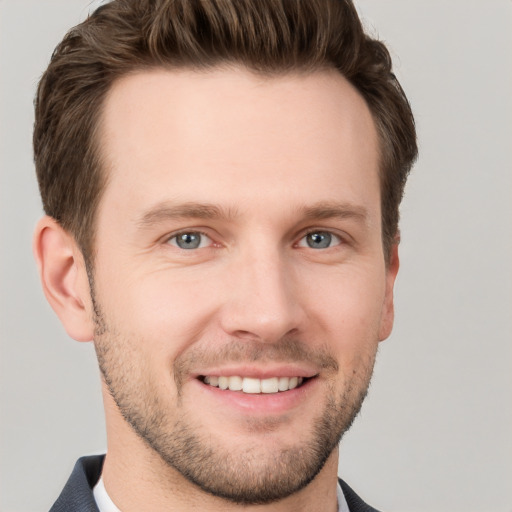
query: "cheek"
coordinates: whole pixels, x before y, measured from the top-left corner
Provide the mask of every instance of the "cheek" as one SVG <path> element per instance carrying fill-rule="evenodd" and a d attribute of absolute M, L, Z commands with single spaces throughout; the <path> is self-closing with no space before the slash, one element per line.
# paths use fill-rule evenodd
<path fill-rule="evenodd" d="M 365 351 L 366 347 L 376 345 L 381 318 L 385 291 L 385 283 L 384 276 L 375 271 L 364 271 L 364 269 L 346 268 L 333 272 L 320 278 L 318 273 L 314 280 L 314 286 L 307 286 L 303 293 L 308 303 L 309 317 L 314 317 L 335 345 L 341 352 L 354 351 Z"/>
<path fill-rule="evenodd" d="M 106 302 L 105 306 L 110 313 L 109 317 L 122 331 L 129 332 L 130 336 L 151 340 L 152 347 L 161 355 L 170 351 L 174 354 L 186 348 L 190 341 L 199 338 L 214 310 L 215 294 L 207 282 L 189 276 L 187 272 L 155 273 L 143 276 L 131 274 L 129 278 L 116 286 L 112 283 L 103 296 Z"/>

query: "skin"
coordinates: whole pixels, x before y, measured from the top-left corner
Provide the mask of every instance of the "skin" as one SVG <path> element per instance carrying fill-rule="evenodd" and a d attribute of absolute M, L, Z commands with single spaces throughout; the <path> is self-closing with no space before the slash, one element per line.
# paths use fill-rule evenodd
<path fill-rule="evenodd" d="M 389 336 L 393 321 L 393 286 L 399 264 L 396 245 L 386 266 L 382 244 L 377 135 L 369 109 L 355 89 L 338 73 L 330 71 L 262 78 L 240 68 L 219 68 L 206 72 L 157 70 L 140 72 L 118 80 L 108 95 L 100 128 L 102 153 L 110 176 L 97 215 L 93 300 L 84 261 L 72 237 L 50 218 L 43 218 L 36 229 L 34 247 L 46 295 L 71 337 L 81 341 L 94 340 L 103 373 L 108 446 L 103 476 L 109 495 L 123 512 L 146 509 L 161 510 L 336 510 L 337 441 L 358 409 L 370 379 L 378 343 Z M 275 502 L 246 505 L 212 495 L 188 480 L 135 430 L 148 427 L 158 432 L 160 441 L 184 425 L 203 443 L 214 447 L 218 471 L 229 471 L 233 464 L 249 483 L 262 475 L 295 475 L 283 454 L 307 449 L 315 438 L 315 428 L 331 411 L 341 431 L 329 432 L 334 446 L 310 483 L 297 483 L 295 491 Z M 275 395 L 249 395 L 210 387 L 198 380 L 199 375 L 245 375 L 259 378 L 290 373 L 311 377 L 303 387 Z M 176 244 L 176 233 L 203 233 L 198 249 L 182 249 Z M 331 244 L 324 248 L 309 247 L 307 233 L 332 234 Z"/>

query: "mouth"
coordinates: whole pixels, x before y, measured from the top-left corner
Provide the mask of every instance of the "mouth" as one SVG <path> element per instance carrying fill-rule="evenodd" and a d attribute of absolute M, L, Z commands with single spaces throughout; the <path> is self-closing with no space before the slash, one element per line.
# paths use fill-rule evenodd
<path fill-rule="evenodd" d="M 252 377 L 232 376 L 222 376 L 202 375 L 197 378 L 206 385 L 224 390 L 234 391 L 249 394 L 270 394 L 281 393 L 301 387 L 308 381 L 316 377 L 304 377 L 300 376 L 282 377 L 273 377 L 261 379 Z"/>

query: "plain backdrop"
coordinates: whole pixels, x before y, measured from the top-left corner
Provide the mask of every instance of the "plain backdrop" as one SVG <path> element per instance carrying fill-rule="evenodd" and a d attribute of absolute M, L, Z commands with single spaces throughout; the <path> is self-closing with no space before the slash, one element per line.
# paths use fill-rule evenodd
<path fill-rule="evenodd" d="M 417 120 L 421 156 L 411 176 L 402 210 L 401 268 L 396 291 L 396 324 L 391 338 L 382 345 L 370 394 L 355 425 L 342 442 L 340 473 L 368 502 L 386 512 L 512 512 L 512 2 L 508 0 L 360 0 L 356 3 L 368 29 L 388 44 L 394 58 L 396 72 L 411 101 Z M 1 467 L 0 511 L 6 512 L 34 512 L 48 509 L 61 490 L 78 456 L 106 450 L 99 380 L 92 345 L 70 341 L 42 296 L 31 252 L 31 234 L 41 210 L 32 160 L 31 141 L 34 89 L 53 49 L 67 29 L 81 21 L 91 9 L 88 0 L 0 0 L 0 203 Z"/>

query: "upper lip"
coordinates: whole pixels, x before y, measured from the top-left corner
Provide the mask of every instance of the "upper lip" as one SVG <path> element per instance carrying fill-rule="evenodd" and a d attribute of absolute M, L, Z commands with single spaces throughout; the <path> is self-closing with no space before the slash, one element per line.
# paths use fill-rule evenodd
<path fill-rule="evenodd" d="M 269 364 L 258 366 L 253 364 L 247 365 L 228 365 L 216 367 L 212 367 L 199 370 L 192 375 L 195 379 L 202 376 L 236 376 L 263 379 L 274 377 L 297 377 L 310 378 L 318 375 L 319 370 L 306 363 L 292 363 L 288 364 Z"/>

